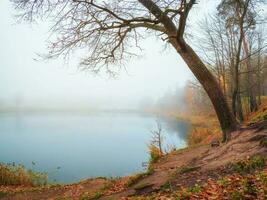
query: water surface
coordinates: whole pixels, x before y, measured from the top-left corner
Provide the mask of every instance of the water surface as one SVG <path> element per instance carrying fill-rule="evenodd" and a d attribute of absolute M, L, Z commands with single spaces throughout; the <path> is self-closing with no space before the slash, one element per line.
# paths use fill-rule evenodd
<path fill-rule="evenodd" d="M 65 113 L 27 114 L 2 113 L 0 116 L 0 162 L 9 163 L 13 162 L 23 164 L 25 167 L 48 173 L 50 181 L 54 181 L 68 183 L 78 181 L 89 177 L 106 176 L 123 176 L 143 171 L 142 162 L 147 162 L 149 158 L 147 151 L 147 146 L 151 138 L 151 130 L 156 130 L 157 125 L 156 123 L 157 117 L 148 115 L 120 113 L 69 114 Z M 175 119 L 161 118 L 164 140 L 164 148 L 175 145 L 178 149 L 186 145 L 185 141 L 188 125 L 183 122 L 177 122 Z M 34 166 L 32 162 L 36 163 Z"/>

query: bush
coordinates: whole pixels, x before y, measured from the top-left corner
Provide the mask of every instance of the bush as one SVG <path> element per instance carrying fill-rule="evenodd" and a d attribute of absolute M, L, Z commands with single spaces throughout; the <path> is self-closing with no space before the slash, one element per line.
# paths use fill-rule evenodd
<path fill-rule="evenodd" d="M 20 165 L 10 164 L 0 164 L 0 185 L 16 185 L 35 186 L 39 186 L 46 185 L 47 183 L 48 178 L 47 174 L 38 172 L 33 172 L 35 171 L 25 169 L 24 166 Z"/>
<path fill-rule="evenodd" d="M 151 143 L 148 147 L 150 156 L 150 163 L 154 163 L 158 161 L 161 156 L 162 158 L 162 154 L 159 149 L 159 148 L 152 144 Z"/>

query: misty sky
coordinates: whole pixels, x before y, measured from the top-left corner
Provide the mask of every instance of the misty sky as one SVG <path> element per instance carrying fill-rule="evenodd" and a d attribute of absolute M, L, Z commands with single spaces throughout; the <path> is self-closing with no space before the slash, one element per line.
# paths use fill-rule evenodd
<path fill-rule="evenodd" d="M 47 62 L 41 61 L 37 61 L 33 58 L 38 58 L 36 53 L 42 53 L 46 52 L 45 43 L 49 33 L 49 26 L 45 23 L 36 25 L 20 24 L 15 24 L 14 12 L 8 0 L 0 0 L 0 41 L 1 45 L 0 50 L 0 105 L 11 105 L 19 100 L 23 105 L 30 106 L 46 106 L 51 107 L 64 106 L 114 108 L 133 108 L 146 99 L 155 100 L 169 91 L 183 86 L 193 76 L 187 67 L 175 51 L 171 49 L 164 51 L 164 44 L 160 39 L 148 38 L 141 44 L 144 54 L 143 58 L 136 60 L 136 59 L 127 64 L 127 68 L 128 74 L 122 69 L 120 76 L 115 79 L 109 79 L 107 75 L 102 74 L 97 76 L 87 73 L 82 73 L 77 70 L 77 65 L 73 64 L 68 66 L 60 59 Z M 205 0 L 201 4 L 197 5 L 190 16 L 192 26 L 195 20 L 214 9 L 215 5 L 215 1 Z M 73 58 L 71 63 L 75 63 L 79 58 Z"/>

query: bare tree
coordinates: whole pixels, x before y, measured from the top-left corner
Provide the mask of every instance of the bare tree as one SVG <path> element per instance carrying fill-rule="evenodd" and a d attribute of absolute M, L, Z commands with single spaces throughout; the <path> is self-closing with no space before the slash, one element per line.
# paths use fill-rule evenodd
<path fill-rule="evenodd" d="M 185 62 L 206 91 L 214 107 L 222 128 L 224 141 L 228 140 L 231 132 L 237 129 L 237 123 L 228 105 L 221 89 L 215 78 L 196 53 L 186 41 L 184 37 L 188 16 L 193 7 L 198 2 L 195 0 L 140 0 L 136 1 L 124 0 L 100 1 L 86 0 L 12 0 L 22 19 L 32 21 L 39 17 L 43 17 L 50 16 L 54 17 L 55 24 L 51 30 L 57 34 L 53 43 L 51 43 L 49 57 L 56 57 L 60 55 L 67 55 L 73 51 L 81 48 L 87 51 L 81 61 L 81 65 L 96 72 L 103 69 L 111 73 L 114 71 L 110 68 L 110 64 L 119 64 L 123 59 L 128 58 L 134 55 L 131 51 L 133 42 L 137 47 L 141 38 L 145 37 L 144 33 L 146 31 L 155 33 L 175 49 Z M 139 30 L 143 28 L 144 31 Z"/>
<path fill-rule="evenodd" d="M 157 130 L 155 130 L 151 131 L 152 135 L 152 137 L 151 144 L 157 147 L 159 150 L 160 155 L 163 155 L 163 142 L 162 127 L 161 122 L 158 120 L 156 120 L 157 128 Z"/>

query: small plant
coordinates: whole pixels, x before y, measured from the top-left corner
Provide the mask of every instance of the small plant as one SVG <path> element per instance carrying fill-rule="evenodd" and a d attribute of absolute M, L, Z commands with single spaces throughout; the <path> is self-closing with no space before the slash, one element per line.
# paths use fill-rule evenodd
<path fill-rule="evenodd" d="M 260 181 L 266 185 L 267 185 L 267 176 L 263 173 L 261 172 L 257 172 L 255 175 L 257 180 Z"/>
<path fill-rule="evenodd" d="M 190 187 L 186 190 L 190 193 L 197 193 L 201 192 L 201 186 L 197 184 L 196 184 L 192 187 Z"/>
<path fill-rule="evenodd" d="M 224 187 L 228 185 L 229 183 L 228 179 L 227 179 L 223 177 L 224 178 L 218 179 L 217 183 L 222 186 L 224 186 Z"/>
<path fill-rule="evenodd" d="M 257 189 L 254 183 L 255 182 L 253 182 L 249 180 L 245 182 L 245 192 L 251 195 L 256 196 L 257 194 Z"/>
<path fill-rule="evenodd" d="M 168 190 L 172 190 L 172 185 L 170 181 L 167 181 L 163 186 L 162 184 L 161 188 L 163 191 Z"/>

